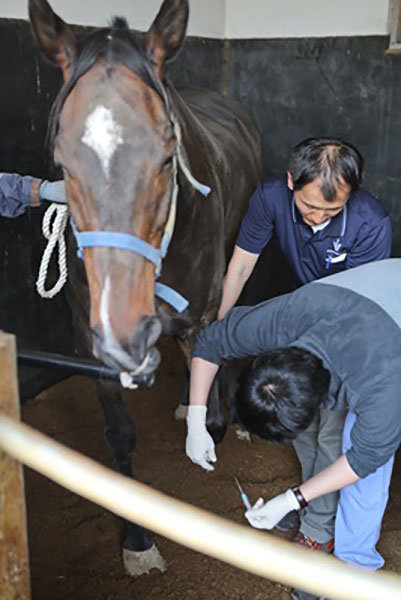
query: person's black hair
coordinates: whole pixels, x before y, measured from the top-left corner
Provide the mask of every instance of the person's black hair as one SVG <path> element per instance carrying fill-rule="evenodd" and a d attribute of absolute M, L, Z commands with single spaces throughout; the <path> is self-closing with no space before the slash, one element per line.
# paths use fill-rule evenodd
<path fill-rule="evenodd" d="M 320 180 L 322 192 L 326 201 L 331 201 L 335 198 L 338 185 L 343 182 L 349 185 L 353 191 L 358 189 L 362 180 L 363 168 L 363 159 L 359 151 L 349 143 L 333 138 L 309 138 L 295 146 L 290 156 L 288 168 L 293 181 L 294 190 L 299 190 L 316 179 Z"/>
<path fill-rule="evenodd" d="M 266 440 L 281 442 L 292 440 L 309 426 L 328 391 L 330 375 L 319 358 L 309 351 L 297 347 L 290 346 L 273 350 L 255 360 L 241 375 L 236 396 L 236 410 L 241 423 L 250 432 Z"/>

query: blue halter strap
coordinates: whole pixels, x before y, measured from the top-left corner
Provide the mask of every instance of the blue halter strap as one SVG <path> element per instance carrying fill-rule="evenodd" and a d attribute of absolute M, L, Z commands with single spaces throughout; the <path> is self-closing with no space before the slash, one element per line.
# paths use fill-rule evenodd
<path fill-rule="evenodd" d="M 105 231 L 88 231 L 78 232 L 73 225 L 74 234 L 78 245 L 78 257 L 83 258 L 82 248 L 99 247 L 113 247 L 121 249 L 128 250 L 141 255 L 154 264 L 156 277 L 160 276 L 162 260 L 165 256 L 168 248 L 168 243 L 163 243 L 164 237 L 160 248 L 156 248 L 136 236 L 119 232 Z M 180 313 L 186 309 L 189 303 L 183 296 L 171 288 L 161 283 L 155 282 L 155 295 L 171 305 Z"/>

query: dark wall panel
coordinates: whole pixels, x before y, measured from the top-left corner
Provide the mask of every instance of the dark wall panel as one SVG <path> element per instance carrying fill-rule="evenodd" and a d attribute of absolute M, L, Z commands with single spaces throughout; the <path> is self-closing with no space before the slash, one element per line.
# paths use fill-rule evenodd
<path fill-rule="evenodd" d="M 267 175 L 285 172 L 289 149 L 305 137 L 331 135 L 344 138 L 357 146 L 365 157 L 366 165 L 364 186 L 380 197 L 392 217 L 394 239 L 393 254 L 401 256 L 401 55 L 386 55 L 387 37 L 368 37 L 272 40 L 237 40 L 231 42 L 229 66 L 230 70 L 230 93 L 242 101 L 252 112 L 262 132 L 264 141 L 264 164 Z"/>
<path fill-rule="evenodd" d="M 42 59 L 36 51 L 28 24 L 20 20 L 0 19 L 0 80 L 2 84 L 2 91 L 0 97 L 0 121 L 1 127 L 0 150 L 0 171 L 15 171 L 25 174 L 49 175 L 50 163 L 44 144 L 49 111 L 61 82 L 61 76 L 58 70 Z"/>
<path fill-rule="evenodd" d="M 174 61 L 167 65 L 166 71 L 169 76 L 177 87 L 190 86 L 198 86 L 212 89 L 218 91 L 222 90 L 223 74 L 223 42 L 219 40 L 190 37 L 185 40 L 184 45 L 177 57 Z"/>

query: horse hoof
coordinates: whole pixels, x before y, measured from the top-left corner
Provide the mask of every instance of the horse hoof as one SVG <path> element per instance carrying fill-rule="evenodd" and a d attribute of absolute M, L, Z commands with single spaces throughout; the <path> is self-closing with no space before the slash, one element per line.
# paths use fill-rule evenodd
<path fill-rule="evenodd" d="M 137 552 L 125 549 L 124 548 L 122 553 L 124 568 L 127 574 L 132 577 L 138 577 L 142 575 L 147 574 L 153 569 L 156 569 L 162 572 L 167 571 L 167 563 L 160 553 L 155 544 L 151 548 L 145 551 Z"/>
<path fill-rule="evenodd" d="M 236 427 L 235 430 L 236 436 L 239 440 L 244 441 L 251 442 L 251 438 L 250 433 L 246 430 Z"/>
<path fill-rule="evenodd" d="M 188 411 L 188 407 L 189 406 L 180 404 L 176 409 L 174 415 L 176 420 L 185 420 L 187 416 Z"/>

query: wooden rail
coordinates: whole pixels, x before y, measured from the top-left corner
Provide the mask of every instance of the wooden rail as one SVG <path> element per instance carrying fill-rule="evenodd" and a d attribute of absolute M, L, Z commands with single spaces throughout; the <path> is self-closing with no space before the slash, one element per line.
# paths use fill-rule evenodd
<path fill-rule="evenodd" d="M 0 600 L 30 600 L 30 584 L 24 489 L 22 465 L 14 458 L 4 453 L 0 447 Z M 16 365 L 16 348 L 14 336 L 0 332 L 0 407 L 3 413 L 7 415 L 15 421 L 19 421 L 20 415 Z"/>

